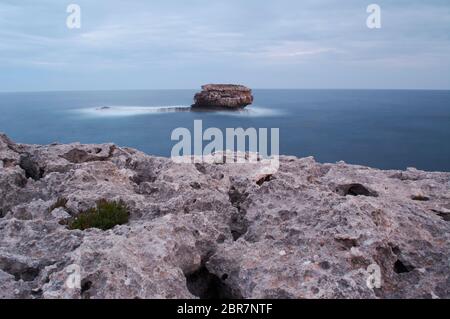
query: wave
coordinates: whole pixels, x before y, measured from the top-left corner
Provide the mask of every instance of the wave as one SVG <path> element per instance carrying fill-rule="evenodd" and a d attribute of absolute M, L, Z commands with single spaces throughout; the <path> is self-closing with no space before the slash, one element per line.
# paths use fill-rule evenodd
<path fill-rule="evenodd" d="M 283 113 L 279 110 L 275 110 L 267 108 L 254 106 L 252 106 L 241 110 L 231 111 L 219 111 L 215 113 L 226 116 L 241 116 L 246 117 L 244 116 L 253 117 L 268 117 L 280 115 Z"/>
<path fill-rule="evenodd" d="M 190 106 L 180 105 L 176 105 L 174 106 L 105 106 L 93 108 L 85 108 L 77 109 L 76 111 L 83 114 L 98 117 L 123 117 L 144 115 L 151 114 L 163 113 L 180 112 L 190 112 Z"/>
<path fill-rule="evenodd" d="M 91 108 L 79 108 L 81 109 L 71 110 L 91 117 L 127 117 L 136 116 L 165 113 L 188 112 L 210 113 L 211 114 L 223 116 L 246 117 L 265 117 L 269 116 L 280 115 L 280 111 L 267 108 L 254 106 L 239 110 L 203 110 L 193 109 L 187 105 L 174 105 L 172 106 L 103 106 Z"/>

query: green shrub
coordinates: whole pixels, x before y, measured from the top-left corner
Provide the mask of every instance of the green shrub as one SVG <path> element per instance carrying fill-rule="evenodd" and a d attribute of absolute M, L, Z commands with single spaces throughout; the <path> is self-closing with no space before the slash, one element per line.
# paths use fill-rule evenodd
<path fill-rule="evenodd" d="M 66 204 L 67 206 L 68 199 L 67 199 L 63 197 L 59 197 L 54 204 L 52 204 L 49 208 L 49 212 L 51 212 L 55 209 L 59 208 L 63 208 L 66 209 Z"/>
<path fill-rule="evenodd" d="M 103 230 L 107 230 L 112 228 L 117 225 L 127 224 L 129 217 L 128 209 L 124 202 L 120 201 L 114 201 L 100 200 L 95 207 L 82 212 L 68 223 L 69 229 L 74 229 L 85 230 L 91 228 L 97 228 Z"/>

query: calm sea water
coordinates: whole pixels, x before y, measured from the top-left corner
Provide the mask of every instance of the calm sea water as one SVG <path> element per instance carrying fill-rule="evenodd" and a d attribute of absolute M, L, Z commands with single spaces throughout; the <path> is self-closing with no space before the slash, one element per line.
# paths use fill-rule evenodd
<path fill-rule="evenodd" d="M 254 90 L 255 104 L 242 112 L 190 112 L 188 108 L 195 92 L 191 90 L 157 90 L 149 91 L 56 92 L 36 93 L 0 93 L 0 130 L 18 142 L 44 144 L 55 142 L 65 143 L 78 141 L 84 143 L 114 142 L 119 145 L 133 147 L 154 155 L 169 156 L 174 143 L 170 138 L 172 130 L 178 127 L 192 128 L 195 119 L 202 119 L 204 128 L 217 127 L 223 129 L 230 127 L 280 128 L 280 153 L 302 157 L 311 155 L 321 162 L 335 162 L 341 160 L 351 163 L 387 169 L 403 169 L 410 167 L 433 171 L 450 171 L 450 91 L 319 90 Z M 104 110 L 98 110 L 103 107 L 111 107 Z"/>

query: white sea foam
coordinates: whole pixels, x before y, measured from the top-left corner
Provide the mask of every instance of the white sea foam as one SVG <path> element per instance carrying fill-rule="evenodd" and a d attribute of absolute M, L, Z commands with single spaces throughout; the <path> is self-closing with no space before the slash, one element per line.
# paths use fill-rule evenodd
<path fill-rule="evenodd" d="M 190 106 L 180 105 L 176 105 L 174 106 L 105 106 L 93 108 L 85 108 L 77 109 L 76 112 L 86 115 L 97 117 L 121 117 L 138 116 L 142 115 L 162 113 L 179 112 L 185 112 L 190 111 Z"/>
<path fill-rule="evenodd" d="M 74 110 L 76 112 L 91 117 L 126 117 L 146 115 L 166 113 L 185 112 L 189 112 L 192 110 L 190 106 L 184 105 L 174 105 L 172 106 L 102 106 L 91 108 L 82 108 Z M 261 107 L 249 107 L 241 110 L 219 111 L 210 110 L 205 112 L 211 112 L 211 114 L 216 114 L 225 116 L 242 117 L 261 117 L 279 115 L 279 111 Z M 194 112 L 203 112 L 198 110 Z"/>
<path fill-rule="evenodd" d="M 280 111 L 262 107 L 248 107 L 241 110 L 229 111 L 218 111 L 217 114 L 228 116 L 239 116 L 246 117 L 244 116 L 255 117 L 267 117 L 271 116 L 280 115 L 281 113 Z"/>

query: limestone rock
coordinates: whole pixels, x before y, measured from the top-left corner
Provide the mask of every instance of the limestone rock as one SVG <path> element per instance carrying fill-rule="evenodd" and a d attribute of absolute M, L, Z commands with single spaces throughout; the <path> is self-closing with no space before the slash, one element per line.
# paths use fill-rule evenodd
<path fill-rule="evenodd" d="M 405 171 L 386 171 L 342 163 L 334 164 L 319 164 L 314 159 L 280 156 L 280 170 L 272 174 L 261 174 L 260 164 L 213 163 L 209 164 L 177 164 L 166 158 L 154 157 L 132 149 L 111 145 L 56 144 L 45 146 L 16 144 L 0 135 L 0 236 L 0 298 L 251 298 L 450 298 L 450 223 L 450 173 L 421 171 L 413 169 Z M 84 231 L 70 230 L 60 221 L 93 206 L 98 199 L 123 200 L 130 209 L 130 222 L 107 231 L 92 229 Z M 27 178 L 25 169 L 20 166 L 20 159 L 25 156 L 32 160 L 33 167 L 39 167 L 39 179 Z M 378 266 L 381 274 L 381 287 L 368 287 L 369 268 L 374 265 Z M 59 198 L 64 198 L 64 207 L 54 207 Z"/>

